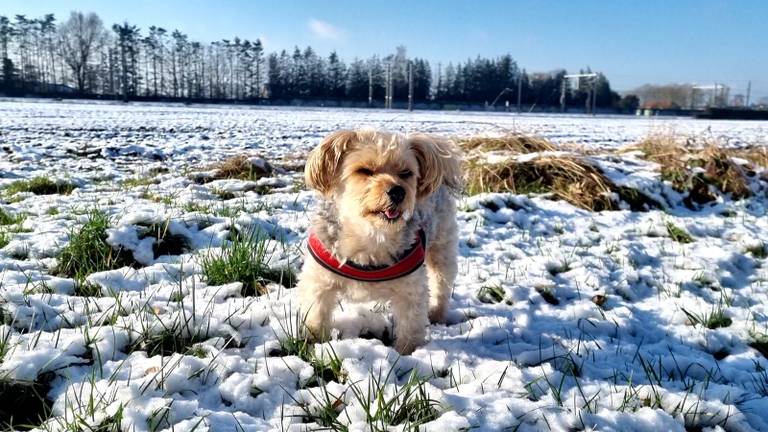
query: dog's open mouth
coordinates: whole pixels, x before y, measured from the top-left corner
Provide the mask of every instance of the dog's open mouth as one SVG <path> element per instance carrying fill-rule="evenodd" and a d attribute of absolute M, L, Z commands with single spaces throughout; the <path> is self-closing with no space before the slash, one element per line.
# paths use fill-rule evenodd
<path fill-rule="evenodd" d="M 382 211 L 378 213 L 381 217 L 388 221 L 393 222 L 397 220 L 401 217 L 402 213 L 399 209 L 387 209 L 384 211 Z"/>

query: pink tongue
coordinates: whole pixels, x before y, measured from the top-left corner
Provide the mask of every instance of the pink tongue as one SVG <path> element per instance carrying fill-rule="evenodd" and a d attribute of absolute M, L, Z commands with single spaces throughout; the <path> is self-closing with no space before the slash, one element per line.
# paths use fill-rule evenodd
<path fill-rule="evenodd" d="M 391 210 L 389 209 L 385 211 L 385 216 L 389 219 L 394 219 L 400 216 L 401 212 L 398 210 Z"/>

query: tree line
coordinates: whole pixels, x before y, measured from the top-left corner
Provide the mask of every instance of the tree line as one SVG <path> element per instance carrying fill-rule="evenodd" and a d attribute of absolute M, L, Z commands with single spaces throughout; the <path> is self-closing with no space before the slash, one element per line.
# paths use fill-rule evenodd
<path fill-rule="evenodd" d="M 250 40 L 237 37 L 205 43 L 192 40 L 181 31 L 152 26 L 144 31 L 126 22 L 114 24 L 108 30 L 96 13 L 73 12 L 65 22 L 57 23 L 53 13 L 37 18 L 0 16 L 0 55 L 2 59 L 0 78 L 0 94 L 121 98 L 126 99 L 240 101 L 281 103 L 297 99 L 371 102 L 378 107 L 382 104 L 389 83 L 394 101 L 407 101 L 410 91 L 415 103 L 467 104 L 520 103 L 529 107 L 588 106 L 594 93 L 596 107 L 619 107 L 621 97 L 611 89 L 608 79 L 600 72 L 593 80 L 582 80 L 577 84 L 565 79 L 566 70 L 543 73 L 526 73 L 508 53 L 495 58 L 477 58 L 455 63 L 433 65 L 426 59 L 409 57 L 405 47 L 397 47 L 394 53 L 384 56 L 374 55 L 366 59 L 355 58 L 347 64 L 335 51 L 323 57 L 310 47 L 267 53 L 260 39 Z M 560 99 L 565 87 L 565 100 Z"/>

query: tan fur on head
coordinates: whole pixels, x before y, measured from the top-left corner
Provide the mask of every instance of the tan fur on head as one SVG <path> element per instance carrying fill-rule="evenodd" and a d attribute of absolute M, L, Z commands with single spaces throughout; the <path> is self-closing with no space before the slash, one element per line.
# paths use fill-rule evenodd
<path fill-rule="evenodd" d="M 305 181 L 308 186 L 320 192 L 324 195 L 327 195 L 335 185 L 338 179 L 337 173 L 344 155 L 351 146 L 357 139 L 357 132 L 349 130 L 340 130 L 329 135 L 311 152 L 307 160 L 305 168 Z"/>
<path fill-rule="evenodd" d="M 420 166 L 419 197 L 428 196 L 440 186 L 444 184 L 455 193 L 459 193 L 462 188 L 462 180 L 460 151 L 456 145 L 449 140 L 425 134 L 409 134 L 407 139 L 416 156 Z"/>

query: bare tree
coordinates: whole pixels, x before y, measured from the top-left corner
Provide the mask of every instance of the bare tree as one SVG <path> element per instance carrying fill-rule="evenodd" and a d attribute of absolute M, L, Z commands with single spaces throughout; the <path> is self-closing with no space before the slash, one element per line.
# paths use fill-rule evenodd
<path fill-rule="evenodd" d="M 77 86 L 77 90 L 81 95 L 86 91 L 86 82 L 89 62 L 94 54 L 98 52 L 106 37 L 106 33 L 101 20 L 95 13 L 85 14 L 73 11 L 68 20 L 59 26 L 60 54 L 64 61 L 71 70 L 74 76 Z"/>

